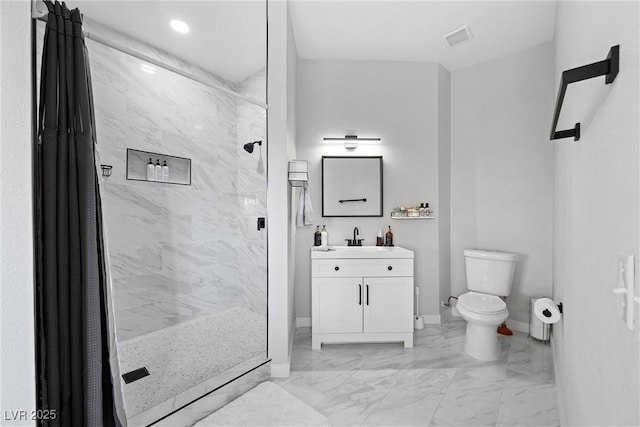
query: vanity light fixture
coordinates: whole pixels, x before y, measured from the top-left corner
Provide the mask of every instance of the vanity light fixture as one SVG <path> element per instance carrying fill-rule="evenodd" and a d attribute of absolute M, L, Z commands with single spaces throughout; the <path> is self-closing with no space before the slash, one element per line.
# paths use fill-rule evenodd
<path fill-rule="evenodd" d="M 381 143 L 381 138 L 377 138 L 375 137 L 371 138 L 363 137 L 359 137 L 356 135 L 346 135 L 343 137 L 327 137 L 323 138 L 324 142 L 331 143 L 335 143 L 344 142 L 345 149 L 351 150 L 357 148 L 359 142 L 368 143 Z"/>
<path fill-rule="evenodd" d="M 190 30 L 189 26 L 183 21 L 175 19 L 173 19 L 169 23 L 172 29 L 173 29 L 177 32 L 184 34 L 188 33 Z"/>

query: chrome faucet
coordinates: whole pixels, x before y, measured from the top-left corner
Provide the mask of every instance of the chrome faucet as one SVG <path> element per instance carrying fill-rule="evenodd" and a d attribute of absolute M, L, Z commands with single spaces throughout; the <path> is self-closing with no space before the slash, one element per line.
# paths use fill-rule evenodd
<path fill-rule="evenodd" d="M 359 239 L 359 231 L 358 227 L 354 227 L 353 235 L 353 239 L 344 239 L 347 241 L 347 245 L 350 246 L 362 246 L 362 241 L 366 239 Z"/>

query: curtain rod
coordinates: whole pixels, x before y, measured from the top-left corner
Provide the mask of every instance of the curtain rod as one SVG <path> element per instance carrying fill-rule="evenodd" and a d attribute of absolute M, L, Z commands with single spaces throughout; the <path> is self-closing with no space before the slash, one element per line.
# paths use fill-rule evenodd
<path fill-rule="evenodd" d="M 268 110 L 268 104 L 240 94 L 224 87 L 208 81 L 202 78 L 182 70 L 178 68 L 146 55 L 129 48 L 121 45 L 97 35 L 83 30 L 84 37 L 88 39 L 121 52 L 127 54 L 154 65 L 200 83 L 211 88 L 233 96 Z M 32 18 L 36 19 L 40 21 L 47 22 L 48 11 L 43 1 L 32 1 Z"/>

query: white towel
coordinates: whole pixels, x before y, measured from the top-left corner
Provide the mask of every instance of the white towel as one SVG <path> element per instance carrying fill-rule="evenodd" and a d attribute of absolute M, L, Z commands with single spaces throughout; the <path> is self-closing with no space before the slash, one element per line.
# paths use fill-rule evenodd
<path fill-rule="evenodd" d="M 307 226 L 313 224 L 313 210 L 311 202 L 311 199 L 308 188 L 308 183 L 305 182 L 302 187 L 300 191 L 296 219 L 296 226 Z"/>

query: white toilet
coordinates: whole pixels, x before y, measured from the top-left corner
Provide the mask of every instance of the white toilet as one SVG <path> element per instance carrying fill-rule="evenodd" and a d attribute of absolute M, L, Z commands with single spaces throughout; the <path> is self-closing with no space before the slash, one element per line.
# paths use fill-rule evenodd
<path fill-rule="evenodd" d="M 490 361 L 497 360 L 500 356 L 500 346 L 497 335 L 497 327 L 508 318 L 508 311 L 505 303 L 499 296 L 508 296 L 511 290 L 513 275 L 517 258 L 517 254 L 472 249 L 464 251 L 468 292 L 459 296 L 456 308 L 467 323 L 465 347 L 465 352 L 474 358 L 484 361 Z"/>

